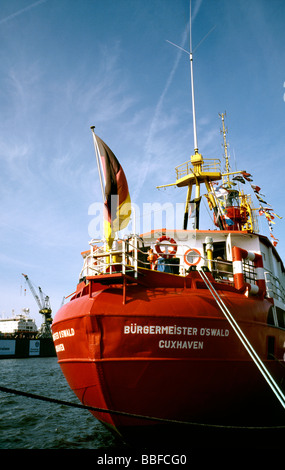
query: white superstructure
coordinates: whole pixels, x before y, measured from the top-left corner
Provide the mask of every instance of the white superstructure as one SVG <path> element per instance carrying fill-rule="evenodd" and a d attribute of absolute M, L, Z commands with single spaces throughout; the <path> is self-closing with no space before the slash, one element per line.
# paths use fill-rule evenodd
<path fill-rule="evenodd" d="M 31 333 L 37 333 L 38 329 L 36 325 L 35 320 L 29 316 L 29 308 L 24 308 L 26 309 L 22 309 L 22 313 L 11 317 L 10 318 L 0 319 L 0 333 L 5 334 L 12 334 L 28 332 Z"/>

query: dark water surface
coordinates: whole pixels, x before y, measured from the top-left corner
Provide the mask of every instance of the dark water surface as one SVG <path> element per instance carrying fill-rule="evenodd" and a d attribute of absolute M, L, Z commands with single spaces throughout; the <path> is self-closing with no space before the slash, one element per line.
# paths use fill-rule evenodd
<path fill-rule="evenodd" d="M 0 449 L 95 449 L 99 450 L 120 448 L 124 449 L 124 444 L 116 438 L 86 410 L 78 409 L 6 393 L 0 391 Z M 4 359 L 0 361 L 0 386 L 75 403 L 80 403 L 67 383 L 57 362 L 57 358 L 30 358 L 28 359 Z"/>
<path fill-rule="evenodd" d="M 184 468 L 200 468 L 202 461 L 210 464 L 225 462 L 232 465 L 233 454 L 244 463 L 263 461 L 269 458 L 270 463 L 274 463 L 276 458 L 280 459 L 280 451 L 275 449 L 256 448 L 250 438 L 247 443 L 245 453 L 239 445 L 233 450 L 227 448 L 223 441 L 217 446 L 209 448 L 209 441 L 201 438 L 205 445 L 205 449 L 194 449 L 190 438 L 186 449 L 175 452 L 175 449 L 164 449 L 160 458 L 158 450 L 136 449 L 134 456 L 131 448 L 116 437 L 94 418 L 89 411 L 30 398 L 0 391 L 0 449 L 22 449 L 73 449 L 80 450 L 80 461 L 84 465 L 82 457 L 82 449 L 92 449 L 94 464 L 99 464 L 102 469 L 102 462 L 98 459 L 105 459 L 107 465 L 111 464 L 114 455 L 127 456 L 132 456 L 132 460 L 128 468 L 138 468 L 139 462 L 144 463 L 142 459 L 153 459 L 152 463 L 157 459 L 156 463 L 168 465 L 172 458 L 187 458 Z M 57 358 L 31 358 L 27 359 L 4 359 L 0 361 L 0 386 L 74 403 L 79 403 L 77 398 L 69 387 L 57 362 Z M 127 467 L 127 462 L 113 462 L 121 468 Z M 11 456 L 16 459 L 18 454 L 13 452 Z M 68 454 L 74 461 L 74 452 Z M 285 438 L 281 440 L 283 446 Z"/>

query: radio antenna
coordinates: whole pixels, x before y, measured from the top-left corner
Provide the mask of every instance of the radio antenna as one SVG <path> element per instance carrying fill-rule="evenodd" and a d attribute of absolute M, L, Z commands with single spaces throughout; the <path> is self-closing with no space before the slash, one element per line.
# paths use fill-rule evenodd
<path fill-rule="evenodd" d="M 195 100 L 194 87 L 194 83 L 193 60 L 193 52 L 195 52 L 202 43 L 216 27 L 215 25 L 202 39 L 195 48 L 192 52 L 192 17 L 191 4 L 191 0 L 190 1 L 190 52 L 174 43 L 166 39 L 167 42 L 181 50 L 189 55 L 190 63 L 191 90 L 192 100 L 192 104 L 193 126 L 194 148 L 195 155 L 198 153 L 198 145 L 197 132 L 196 119 Z"/>
<path fill-rule="evenodd" d="M 193 63 L 192 42 L 192 19 L 191 4 L 191 0 L 190 1 L 190 52 L 189 56 L 190 60 L 191 83 L 192 103 L 193 124 L 194 147 L 194 154 L 198 153 L 198 145 L 197 136 L 196 119 L 195 103 L 194 88 L 194 84 L 193 67 Z"/>

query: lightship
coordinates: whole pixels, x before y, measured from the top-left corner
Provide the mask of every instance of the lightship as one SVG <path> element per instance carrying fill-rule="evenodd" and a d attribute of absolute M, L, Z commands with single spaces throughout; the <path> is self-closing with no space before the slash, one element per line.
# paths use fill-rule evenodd
<path fill-rule="evenodd" d="M 231 171 L 226 137 L 225 114 L 221 114 L 224 150 L 224 171 L 220 159 L 206 159 L 199 153 L 196 129 L 192 53 L 190 53 L 194 141 L 194 152 L 190 159 L 175 168 L 176 180 L 171 185 L 187 189 L 183 226 L 182 230 L 159 228 L 143 234 L 132 234 L 120 238 L 118 232 L 129 223 L 131 206 L 127 180 L 122 167 L 109 147 L 92 131 L 105 207 L 105 236 L 101 239 L 91 239 L 90 249 L 82 253 L 83 266 L 76 290 L 57 313 L 52 324 L 53 337 L 60 366 L 71 388 L 83 404 L 93 407 L 92 415 L 125 438 L 137 442 L 180 439 L 189 436 L 190 429 L 198 430 L 206 425 L 215 433 L 220 429 L 278 429 L 284 425 L 284 410 L 285 310 L 285 285 L 284 266 L 276 248 L 276 240 L 271 230 L 269 238 L 258 231 L 258 216 L 266 217 L 270 225 L 275 216 L 247 171 Z M 204 230 L 199 228 L 199 209 L 202 196 L 206 198 L 216 226 L 216 230 Z M 253 188 L 256 203 L 248 193 L 247 184 Z M 112 196 L 116 196 L 115 211 L 111 204 Z M 201 195 L 201 186 L 206 188 L 205 194 Z M 194 225 L 188 228 L 189 219 Z"/>

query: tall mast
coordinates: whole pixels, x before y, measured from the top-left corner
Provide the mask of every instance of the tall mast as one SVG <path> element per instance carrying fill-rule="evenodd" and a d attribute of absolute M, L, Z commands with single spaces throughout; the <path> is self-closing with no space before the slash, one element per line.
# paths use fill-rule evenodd
<path fill-rule="evenodd" d="M 191 0 L 190 1 L 190 52 L 189 56 L 190 60 L 190 67 L 191 83 L 192 103 L 193 124 L 194 147 L 194 149 L 195 154 L 198 153 L 198 144 L 197 138 L 196 119 L 195 106 L 194 87 L 194 81 L 193 66 L 193 62 L 192 41 L 192 23 L 191 4 Z"/>
<path fill-rule="evenodd" d="M 195 107 L 194 84 L 193 62 L 192 39 L 192 24 L 191 1 L 190 2 L 190 52 L 168 40 L 166 41 L 188 54 L 190 59 L 190 70 L 191 82 L 192 104 L 193 126 L 194 148 L 194 153 L 191 157 L 190 161 L 176 167 L 176 183 L 168 185 L 158 186 L 158 188 L 174 185 L 181 187 L 187 187 L 187 193 L 185 205 L 183 225 L 183 229 L 186 230 L 188 225 L 190 203 L 194 209 L 195 216 L 194 229 L 199 229 L 199 207 L 201 198 L 200 191 L 200 187 L 201 183 L 205 183 L 208 192 L 213 200 L 211 193 L 212 189 L 210 185 L 211 181 L 221 180 L 221 174 L 216 167 L 216 163 L 212 168 L 204 168 L 204 161 L 202 156 L 198 150 L 198 146 L 196 122 L 196 112 Z M 215 27 L 215 25 L 204 37 L 195 48 L 194 52 L 212 31 Z M 195 194 L 192 200 L 192 189 L 195 184 Z M 214 208 L 216 209 L 214 199 L 212 202 Z"/>
<path fill-rule="evenodd" d="M 192 104 L 193 126 L 194 148 L 194 155 L 191 156 L 191 162 L 194 166 L 194 170 L 193 174 L 195 179 L 195 198 L 192 203 L 194 206 L 195 221 L 194 225 L 195 229 L 199 229 L 199 215 L 200 193 L 200 183 L 196 175 L 196 171 L 200 172 L 203 161 L 202 155 L 199 154 L 198 149 L 197 131 L 196 124 L 195 98 L 194 93 L 194 82 L 193 63 L 192 40 L 192 19 L 191 4 L 191 0 L 190 1 L 190 51 L 189 55 L 190 61 L 191 91 L 192 95 Z M 183 229 L 186 230 L 188 225 L 189 209 L 191 200 L 193 181 L 190 181 L 188 185 L 184 214 Z"/>

